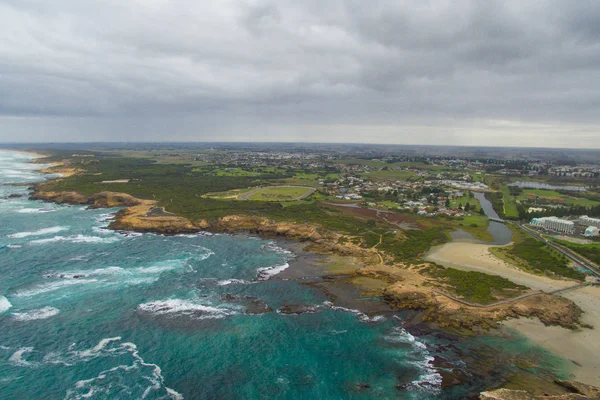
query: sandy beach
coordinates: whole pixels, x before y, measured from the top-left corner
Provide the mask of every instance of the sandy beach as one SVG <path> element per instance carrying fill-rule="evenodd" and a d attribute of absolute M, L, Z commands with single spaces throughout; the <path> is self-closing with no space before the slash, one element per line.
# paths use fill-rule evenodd
<path fill-rule="evenodd" d="M 584 312 L 582 319 L 584 323 L 594 326 L 594 329 L 571 330 L 556 326 L 546 326 L 537 319 L 527 319 L 523 318 L 510 320 L 503 323 L 505 327 L 515 330 L 546 349 L 560 356 L 572 361 L 572 379 L 591 385 L 600 385 L 600 287 L 588 287 L 574 291 L 566 292 L 561 295 L 575 302 Z M 444 265 L 463 270 L 477 271 L 501 276 L 534 289 L 548 291 L 574 285 L 575 281 L 565 280 L 556 280 L 542 276 L 534 275 L 518 269 L 495 257 L 489 250 L 489 245 L 464 242 L 452 242 L 432 249 L 425 259 Z"/>
<path fill-rule="evenodd" d="M 595 329 L 569 330 L 561 327 L 553 326 L 549 327 L 545 326 L 537 319 L 517 319 L 504 322 L 505 326 L 516 330 L 538 344 L 552 352 L 572 361 L 572 379 L 591 385 L 600 386 L 600 287 L 588 287 L 577 291 L 567 292 L 562 295 L 572 300 L 584 310 L 583 322 L 592 325 Z"/>

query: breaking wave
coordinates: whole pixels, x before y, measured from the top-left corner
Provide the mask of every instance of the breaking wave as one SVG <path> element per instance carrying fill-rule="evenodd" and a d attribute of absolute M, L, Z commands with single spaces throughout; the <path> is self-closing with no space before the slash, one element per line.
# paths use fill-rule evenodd
<path fill-rule="evenodd" d="M 22 313 L 13 313 L 12 315 L 15 320 L 20 321 L 25 321 L 40 320 L 49 318 L 58 314 L 59 310 L 53 307 L 42 307 L 44 308 L 29 311 Z"/>
<path fill-rule="evenodd" d="M 137 307 L 138 311 L 155 315 L 180 316 L 184 316 L 192 319 L 196 319 L 200 320 L 205 319 L 221 319 L 237 313 L 233 310 L 204 305 L 191 300 L 177 299 L 169 299 L 167 300 L 155 301 L 141 304 Z"/>
<path fill-rule="evenodd" d="M 46 213 L 58 211 L 57 209 L 39 208 L 24 208 L 22 209 L 16 210 L 17 213 L 34 214 L 42 213 Z"/>
<path fill-rule="evenodd" d="M 40 229 L 36 231 L 25 232 L 21 232 L 9 235 L 7 236 L 10 238 L 24 238 L 32 236 L 39 236 L 61 232 L 69 229 L 69 227 L 63 226 L 56 226 L 54 227 Z"/>
<path fill-rule="evenodd" d="M 89 236 L 78 234 L 79 235 L 64 237 L 66 236 L 57 236 L 50 238 L 33 240 L 28 243 L 33 244 L 42 244 L 62 242 L 73 243 L 89 243 L 93 244 L 106 243 L 113 243 L 120 240 L 118 237 L 107 237 Z"/>
<path fill-rule="evenodd" d="M 267 280 L 280 273 L 286 269 L 289 268 L 289 263 L 284 263 L 286 264 L 275 266 L 265 267 L 257 269 L 258 274 L 256 279 L 260 281 Z"/>
<path fill-rule="evenodd" d="M 416 367 L 419 372 L 419 376 L 410 382 L 406 387 L 410 390 L 419 390 L 437 394 L 441 392 L 442 377 L 433 365 L 434 358 L 429 352 L 426 344 L 418 340 L 411 334 L 403 328 L 399 326 L 393 328 L 391 334 L 384 337 L 385 340 L 391 343 L 405 343 L 411 345 L 412 351 L 409 353 L 407 362 Z"/>
<path fill-rule="evenodd" d="M 0 296 L 0 314 L 6 311 L 12 307 L 12 305 L 6 297 L 2 296 Z"/>
<path fill-rule="evenodd" d="M 62 289 L 68 286 L 77 285 L 89 284 L 99 282 L 95 279 L 73 279 L 71 280 L 67 280 L 57 281 L 45 284 L 39 285 L 29 289 L 23 289 L 16 292 L 13 296 L 20 297 L 30 297 Z"/>

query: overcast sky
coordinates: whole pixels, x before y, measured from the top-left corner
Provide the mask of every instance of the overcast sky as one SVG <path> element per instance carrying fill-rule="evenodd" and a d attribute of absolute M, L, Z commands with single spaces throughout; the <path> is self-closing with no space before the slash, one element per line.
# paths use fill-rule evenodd
<path fill-rule="evenodd" d="M 151 0 L 0 0 L 0 142 L 97 141 L 284 141 L 488 145 L 600 148 L 600 0 L 537 1 L 317 0 L 217 0 L 213 1 Z"/>

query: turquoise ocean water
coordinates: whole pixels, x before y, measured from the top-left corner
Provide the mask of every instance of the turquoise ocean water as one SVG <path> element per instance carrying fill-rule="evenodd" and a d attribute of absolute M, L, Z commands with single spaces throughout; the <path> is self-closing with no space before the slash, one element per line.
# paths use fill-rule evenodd
<path fill-rule="evenodd" d="M 6 183 L 31 183 L 45 179 L 25 154 L 0 151 L 0 399 L 237 399 L 460 398 L 473 389 L 473 382 L 446 391 L 440 388 L 441 376 L 431 365 L 443 340 L 432 336 L 416 338 L 402 327 L 401 317 L 367 316 L 358 312 L 333 306 L 318 288 L 279 278 L 277 274 L 288 266 L 293 255 L 272 241 L 250 237 L 206 234 L 167 236 L 115 232 L 105 229 L 114 210 L 87 210 L 81 206 L 66 206 L 27 200 L 27 186 L 13 186 Z M 314 306 L 314 312 L 289 316 L 275 311 L 284 304 L 303 304 Z M 455 353 L 451 361 L 459 368 L 467 366 Z M 487 378 L 481 378 L 475 386 L 484 388 Z M 274 312 L 257 313 L 269 306 Z M 497 338 L 493 348 L 504 346 Z"/>

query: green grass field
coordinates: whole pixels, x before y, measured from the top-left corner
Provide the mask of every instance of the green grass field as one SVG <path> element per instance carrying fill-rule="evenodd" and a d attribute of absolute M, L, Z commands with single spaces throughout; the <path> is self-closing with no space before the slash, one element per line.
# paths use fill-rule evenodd
<path fill-rule="evenodd" d="M 501 189 L 503 198 L 504 208 L 504 214 L 506 218 L 518 218 L 519 214 L 516 205 L 516 201 L 514 197 L 510 193 L 508 186 L 502 184 Z"/>
<path fill-rule="evenodd" d="M 248 200 L 263 201 L 291 201 L 296 199 L 301 196 L 311 192 L 313 188 L 299 187 L 286 187 L 283 186 L 279 187 L 268 187 L 264 188 L 257 192 L 249 196 Z"/>
<path fill-rule="evenodd" d="M 537 189 L 524 189 L 522 194 L 517 197 L 517 199 L 522 200 L 534 200 L 538 195 L 543 202 L 543 198 L 549 199 L 551 201 L 568 205 L 573 205 L 589 207 L 594 206 L 600 204 L 599 202 L 584 198 L 576 197 L 571 196 L 563 194 L 553 190 Z"/>

